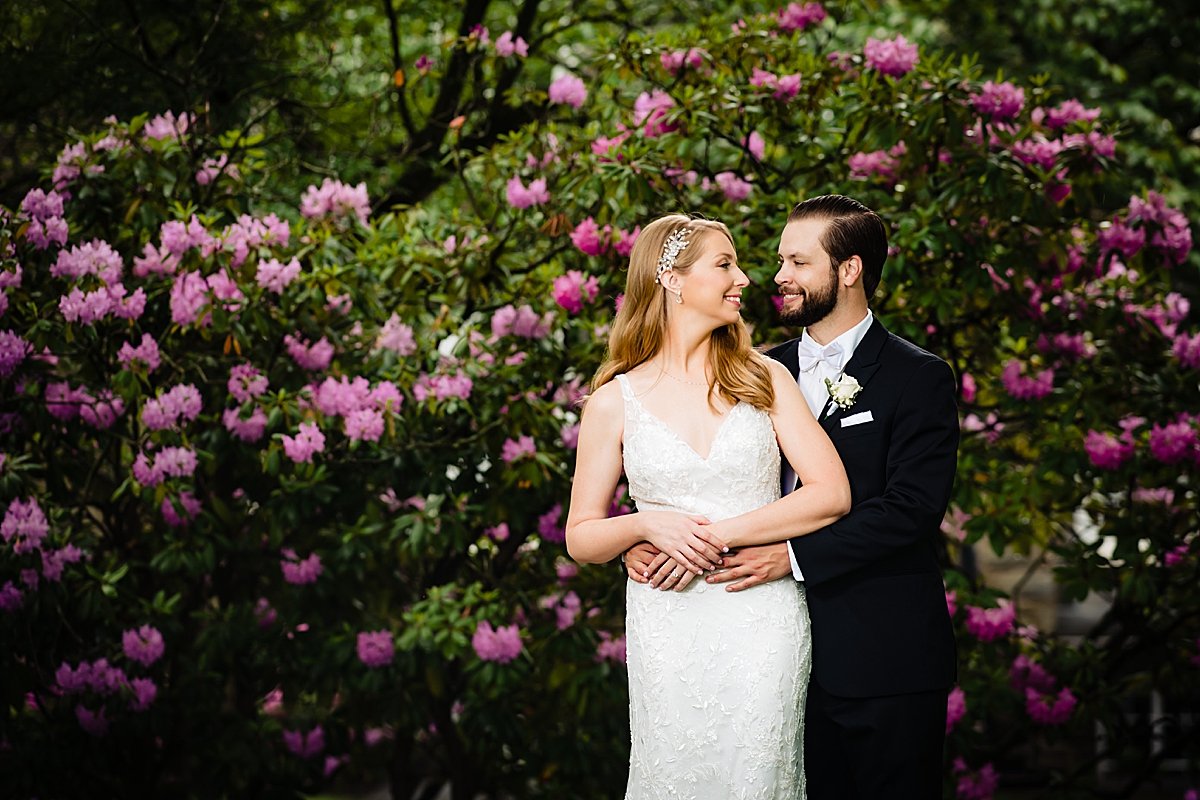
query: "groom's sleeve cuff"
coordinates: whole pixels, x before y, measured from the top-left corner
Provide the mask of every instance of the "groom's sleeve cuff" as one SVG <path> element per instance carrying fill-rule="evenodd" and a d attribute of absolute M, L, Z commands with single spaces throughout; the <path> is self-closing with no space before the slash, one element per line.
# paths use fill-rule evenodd
<path fill-rule="evenodd" d="M 804 582 L 805 579 L 796 559 L 794 552 L 789 542 L 785 542 L 785 546 L 787 550 L 792 573 L 796 581 L 800 582 Z"/>

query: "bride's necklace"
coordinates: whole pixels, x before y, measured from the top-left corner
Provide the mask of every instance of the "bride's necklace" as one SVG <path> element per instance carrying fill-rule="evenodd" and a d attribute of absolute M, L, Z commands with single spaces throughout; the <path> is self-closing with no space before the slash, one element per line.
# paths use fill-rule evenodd
<path fill-rule="evenodd" d="M 706 387 L 710 384 L 706 381 L 701 382 L 682 379 L 673 375 L 660 366 L 660 372 L 678 383 L 687 385 L 698 386 L 704 386 Z"/>

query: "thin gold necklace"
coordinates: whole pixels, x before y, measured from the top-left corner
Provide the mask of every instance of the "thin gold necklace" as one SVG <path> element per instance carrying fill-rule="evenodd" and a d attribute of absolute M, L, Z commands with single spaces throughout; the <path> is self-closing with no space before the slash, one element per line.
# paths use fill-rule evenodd
<path fill-rule="evenodd" d="M 701 382 L 685 380 L 677 377 L 668 372 L 663 368 L 660 367 L 660 372 L 678 383 L 687 385 L 698 386 L 703 386 L 707 387 L 709 385 L 708 381 Z"/>

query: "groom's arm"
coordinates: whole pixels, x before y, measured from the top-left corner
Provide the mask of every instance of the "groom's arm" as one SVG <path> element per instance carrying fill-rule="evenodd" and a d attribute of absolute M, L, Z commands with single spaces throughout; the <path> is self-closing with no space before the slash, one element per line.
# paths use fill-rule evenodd
<path fill-rule="evenodd" d="M 790 545 L 808 584 L 819 585 L 886 558 L 938 531 L 949 501 L 956 466 L 959 435 L 955 382 L 950 366 L 941 360 L 930 360 L 918 366 L 901 394 L 893 422 L 886 464 L 886 485 L 882 494 L 859 501 L 846 516 L 810 535 L 791 538 Z"/>

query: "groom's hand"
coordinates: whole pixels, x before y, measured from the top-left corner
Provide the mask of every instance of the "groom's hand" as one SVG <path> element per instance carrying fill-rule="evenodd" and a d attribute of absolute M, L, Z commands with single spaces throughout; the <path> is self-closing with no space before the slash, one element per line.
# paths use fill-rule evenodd
<path fill-rule="evenodd" d="M 781 542 L 767 545 L 744 547 L 724 555 L 722 568 L 706 577 L 708 583 L 729 583 L 725 590 L 736 592 L 792 574 L 791 566 L 787 551 L 788 544 Z"/>
<path fill-rule="evenodd" d="M 639 583 L 650 583 L 651 577 L 662 563 L 670 559 L 649 542 L 641 542 L 625 552 L 623 560 L 629 577 Z"/>

